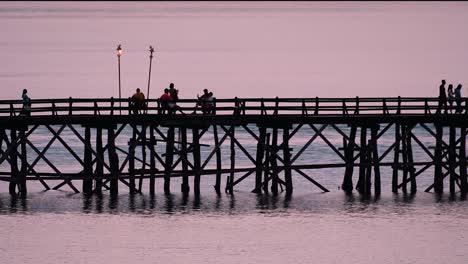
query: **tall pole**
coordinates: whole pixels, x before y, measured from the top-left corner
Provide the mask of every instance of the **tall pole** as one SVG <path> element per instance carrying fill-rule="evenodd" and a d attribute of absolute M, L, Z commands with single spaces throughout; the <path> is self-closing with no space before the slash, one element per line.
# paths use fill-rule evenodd
<path fill-rule="evenodd" d="M 119 86 L 119 109 L 121 115 L 121 86 L 120 69 L 120 58 L 122 54 L 122 50 L 121 45 L 120 43 L 117 48 L 118 64 L 118 70 Z"/>
<path fill-rule="evenodd" d="M 150 57 L 149 71 L 148 82 L 147 95 L 147 99 L 149 99 L 150 86 L 151 70 L 153 55 L 154 50 L 152 46 L 151 45 L 149 50 L 150 51 L 150 55 L 149 59 Z"/>

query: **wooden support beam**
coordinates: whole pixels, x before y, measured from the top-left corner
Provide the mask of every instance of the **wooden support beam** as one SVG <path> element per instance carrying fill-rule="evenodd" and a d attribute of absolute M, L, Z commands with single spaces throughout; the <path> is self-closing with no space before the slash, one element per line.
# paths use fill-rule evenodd
<path fill-rule="evenodd" d="M 92 153 L 89 148 L 84 147 L 84 164 L 83 171 L 85 179 L 83 179 L 82 185 L 82 189 L 84 194 L 91 194 L 93 189 L 93 181 L 92 177 L 93 173 L 92 164 Z M 91 130 L 89 127 L 85 127 L 85 143 L 91 145 Z"/>
<path fill-rule="evenodd" d="M 467 171 L 466 149 L 466 128 L 461 126 L 460 131 L 460 136 L 461 142 L 460 140 L 459 157 L 459 166 L 460 174 L 459 172 L 460 177 L 460 181 L 461 189 L 462 194 L 466 194 L 468 192 Z"/>
<path fill-rule="evenodd" d="M 155 145 L 151 145 L 150 148 L 150 171 L 151 169 L 150 175 L 150 179 L 149 186 L 150 190 L 150 195 L 154 195 L 155 191 L 155 174 L 154 170 L 156 169 L 155 154 L 154 156 L 155 149 Z M 154 129 L 153 125 L 151 125 L 150 128 L 150 141 L 152 142 L 155 140 Z"/>
<path fill-rule="evenodd" d="M 407 142 L 406 144 L 407 146 L 407 150 L 409 171 L 411 186 L 411 194 L 413 194 L 417 192 L 417 188 L 416 175 L 415 171 L 413 154 L 412 141 L 412 134 L 413 136 L 412 129 L 414 128 L 414 124 L 408 127 L 408 129 L 406 138 Z"/>
<path fill-rule="evenodd" d="M 142 164 L 141 171 L 145 171 L 147 162 L 146 161 L 147 154 L 146 153 L 146 149 L 148 145 L 147 143 L 148 143 L 146 134 L 147 126 L 146 124 L 143 124 L 142 127 L 141 135 L 142 139 L 142 160 L 143 160 Z M 141 193 L 143 181 L 143 175 L 144 174 L 140 173 L 138 188 L 138 192 L 140 192 Z"/>
<path fill-rule="evenodd" d="M 372 161 L 374 169 L 374 192 L 376 196 L 380 195 L 381 191 L 381 185 L 380 168 L 378 152 L 378 139 L 377 128 L 373 127 L 371 130 L 372 151 Z"/>
<path fill-rule="evenodd" d="M 187 129 L 184 127 L 178 129 L 182 130 L 181 131 L 181 150 L 179 155 L 181 156 L 182 164 L 182 169 L 183 173 L 187 173 L 186 174 L 182 177 L 181 192 L 188 195 L 190 188 L 189 183 L 189 179 L 187 174 L 188 173 L 187 152 Z"/>
<path fill-rule="evenodd" d="M 349 140 L 349 141 L 345 150 L 346 166 L 345 173 L 342 185 L 342 189 L 347 192 L 352 192 L 353 188 L 352 175 L 353 175 L 354 165 L 354 154 L 355 140 L 357 127 L 352 125 L 350 133 Z"/>
<path fill-rule="evenodd" d="M 170 180 L 172 168 L 173 159 L 174 147 L 174 127 L 169 127 L 167 131 L 166 151 L 166 155 L 164 177 L 164 190 L 165 194 L 170 194 Z"/>
<path fill-rule="evenodd" d="M 16 129 L 12 128 L 11 128 L 10 132 L 11 144 L 12 144 L 10 153 L 10 157 L 11 163 L 10 162 L 11 174 L 11 180 L 9 184 L 9 191 L 10 195 L 16 195 L 16 189 L 18 185 L 18 181 L 19 175 L 18 166 L 17 155 L 18 157 L 17 148 L 17 134 Z"/>
<path fill-rule="evenodd" d="M 403 174 L 402 181 L 407 183 L 408 181 L 408 149 L 407 145 L 408 129 L 408 125 L 406 124 L 402 124 L 401 127 L 402 135 L 401 139 L 402 145 L 402 151 L 401 151 L 403 162 Z M 407 194 L 407 184 L 403 184 L 402 191 Z"/>
<path fill-rule="evenodd" d="M 216 159 L 216 167 L 218 172 L 216 174 L 216 182 L 214 187 L 217 194 L 220 195 L 221 193 L 221 174 L 222 162 L 221 153 L 220 144 L 218 136 L 217 126 L 215 123 L 213 126 L 214 141 L 215 145 Z"/>
<path fill-rule="evenodd" d="M 96 152 L 99 158 L 100 159 L 97 159 L 95 175 L 96 176 L 95 181 L 95 188 L 94 192 L 98 193 L 98 194 L 102 193 L 102 178 L 104 174 L 104 168 L 103 164 L 98 160 L 104 160 L 104 154 L 102 136 L 102 128 L 97 128 L 96 131 Z"/>
<path fill-rule="evenodd" d="M 450 171 L 449 186 L 450 194 L 455 194 L 455 181 L 456 177 L 455 173 L 456 163 L 456 142 L 455 144 L 456 138 L 455 140 L 456 135 L 456 131 L 454 126 L 450 126 L 449 129 L 449 150 L 448 148 L 449 156 L 449 173 Z"/>
<path fill-rule="evenodd" d="M 230 134 L 230 167 L 231 171 L 229 177 L 229 182 L 227 186 L 226 187 L 226 191 L 227 191 L 231 194 L 233 194 L 233 189 L 234 177 L 235 171 L 234 173 L 235 165 L 235 137 L 235 126 L 231 126 L 229 130 L 227 132 L 223 126 L 221 126 L 225 131 L 226 133 Z"/>
<path fill-rule="evenodd" d="M 269 177 L 270 165 L 270 151 L 265 151 L 271 149 L 270 140 L 271 135 L 270 133 L 266 133 L 266 129 L 265 131 L 266 135 L 265 136 L 265 142 L 264 146 L 265 156 L 265 161 L 266 162 L 262 163 L 262 171 L 264 175 L 264 180 L 262 184 L 262 185 L 264 192 L 264 193 L 268 193 L 270 191 L 268 190 L 269 184 L 269 179 L 274 176 Z"/>
<path fill-rule="evenodd" d="M 361 127 L 360 132 L 361 132 L 360 139 L 360 146 L 361 144 L 360 155 L 359 174 L 359 178 L 356 187 L 356 191 L 357 189 L 359 193 L 365 193 L 365 177 L 367 158 L 367 136 L 366 131 L 367 133 L 367 128 L 365 127 Z"/>
<path fill-rule="evenodd" d="M 400 152 L 401 132 L 401 128 L 399 123 L 395 123 L 395 136 L 394 157 L 393 167 L 392 180 L 392 192 L 397 194 L 398 190 L 398 176 L 399 160 Z"/>
<path fill-rule="evenodd" d="M 119 167 L 119 161 L 115 146 L 115 138 L 114 129 L 112 128 L 108 128 L 108 153 L 110 168 L 111 177 L 110 178 L 110 192 L 111 196 L 119 195 L 118 194 L 118 189 Z"/>
<path fill-rule="evenodd" d="M 262 176 L 263 168 L 263 161 L 265 150 L 264 146 L 265 144 L 266 128 L 261 126 L 261 127 L 257 128 L 259 129 L 259 137 L 257 142 L 256 159 L 256 171 L 255 189 L 252 191 L 255 193 L 261 193 Z"/>
<path fill-rule="evenodd" d="M 26 140 L 25 141 L 26 137 L 25 129 L 21 129 L 19 132 L 19 136 L 21 139 L 21 156 L 20 154 L 21 162 L 21 168 L 19 180 L 19 186 L 18 184 L 20 195 L 23 197 L 25 197 L 27 193 L 26 174 L 27 176 L 27 159 Z"/>
<path fill-rule="evenodd" d="M 193 163 L 195 174 L 193 181 L 193 190 L 195 195 L 200 195 L 200 180 L 201 172 L 200 168 L 201 163 L 200 142 L 200 136 L 198 128 L 193 128 L 192 131 L 193 153 Z"/>
<path fill-rule="evenodd" d="M 272 154 L 278 152 L 278 147 L 277 143 L 278 139 L 278 129 L 273 127 L 272 132 L 272 136 L 271 147 L 267 149 L 270 152 L 269 157 L 269 170 L 271 170 L 272 171 L 271 176 L 272 174 L 271 183 L 271 191 L 273 195 L 277 195 L 278 191 L 278 187 L 279 182 L 278 171 L 277 167 L 278 167 L 276 156 Z"/>
<path fill-rule="evenodd" d="M 443 175 L 442 170 L 442 146 L 443 128 L 440 124 L 435 124 L 436 128 L 436 145 L 434 157 L 435 168 L 434 171 L 434 191 L 437 193 L 442 193 L 443 191 L 443 183 L 442 179 Z"/>
<path fill-rule="evenodd" d="M 129 183 L 131 187 L 130 188 L 130 193 L 133 193 L 132 189 L 135 189 L 135 154 L 137 138 L 136 125 L 132 127 L 132 136 L 128 145 L 129 146 L 128 153 L 128 161 L 129 169 L 128 167 L 129 175 Z"/>
<path fill-rule="evenodd" d="M 286 190 L 286 195 L 288 195 L 292 194 L 293 190 L 293 185 L 291 171 L 291 167 L 290 169 L 291 164 L 290 159 L 291 155 L 289 145 L 289 128 L 284 128 L 283 131 L 283 145 L 284 165 L 285 174 Z"/>

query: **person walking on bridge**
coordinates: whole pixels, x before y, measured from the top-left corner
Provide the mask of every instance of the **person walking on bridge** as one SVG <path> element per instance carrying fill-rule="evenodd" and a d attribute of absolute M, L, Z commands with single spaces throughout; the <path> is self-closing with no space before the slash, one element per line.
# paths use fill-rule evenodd
<path fill-rule="evenodd" d="M 23 89 L 22 98 L 22 102 L 23 104 L 22 109 L 20 115 L 30 116 L 31 114 L 31 104 L 29 96 L 27 94 L 27 89 Z"/>
<path fill-rule="evenodd" d="M 136 92 L 131 98 L 132 100 L 132 104 L 133 112 L 136 116 L 138 114 L 139 110 L 144 109 L 145 109 L 146 106 L 145 101 L 145 95 L 141 92 L 139 88 L 138 89 L 137 87 Z"/>
<path fill-rule="evenodd" d="M 440 114 L 442 109 L 442 106 L 444 106 L 444 112 L 446 115 L 448 111 L 447 102 L 447 97 L 445 87 L 446 81 L 442 79 L 441 84 L 439 87 L 439 92 L 438 105 L 437 109 L 436 114 Z"/>

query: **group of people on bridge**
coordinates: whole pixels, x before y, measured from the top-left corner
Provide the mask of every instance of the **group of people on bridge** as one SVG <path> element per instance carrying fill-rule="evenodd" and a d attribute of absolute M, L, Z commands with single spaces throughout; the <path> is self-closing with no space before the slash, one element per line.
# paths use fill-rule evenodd
<path fill-rule="evenodd" d="M 458 84 L 454 91 L 453 87 L 453 83 L 448 85 L 447 93 L 445 88 L 446 82 L 443 78 L 439 87 L 439 99 L 437 111 L 438 112 L 435 113 L 440 114 L 442 110 L 443 107 L 444 109 L 444 113 L 446 114 L 450 111 L 452 114 L 454 109 L 455 109 L 455 113 L 461 113 L 462 111 L 462 100 L 461 93 L 462 85 Z M 456 102 L 456 107 L 454 108 L 453 105 L 454 102 Z M 448 101 L 448 106 L 447 104 Z"/>
<path fill-rule="evenodd" d="M 173 83 L 170 83 L 169 88 L 165 88 L 163 94 L 159 97 L 161 106 L 161 113 L 174 114 L 178 111 L 182 114 L 186 115 L 185 114 L 176 103 L 180 100 L 178 94 L 179 90 L 175 88 Z M 214 114 L 214 100 L 213 93 L 208 91 L 206 88 L 202 91 L 204 92 L 202 96 L 197 95 L 198 100 L 195 106 L 195 110 L 191 114 L 196 114 L 198 108 L 200 107 L 203 114 Z M 146 100 L 144 95 L 138 87 L 135 94 L 131 98 L 131 105 L 134 115 L 144 112 L 147 108 Z"/>

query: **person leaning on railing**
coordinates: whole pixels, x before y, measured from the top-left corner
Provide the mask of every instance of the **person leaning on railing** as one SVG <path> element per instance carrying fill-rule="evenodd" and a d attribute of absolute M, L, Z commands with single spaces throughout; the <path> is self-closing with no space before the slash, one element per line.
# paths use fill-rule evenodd
<path fill-rule="evenodd" d="M 23 105 L 22 108 L 20 115 L 30 116 L 31 114 L 31 104 L 29 96 L 27 94 L 27 89 L 23 89 L 22 98 Z"/>

